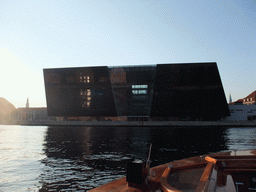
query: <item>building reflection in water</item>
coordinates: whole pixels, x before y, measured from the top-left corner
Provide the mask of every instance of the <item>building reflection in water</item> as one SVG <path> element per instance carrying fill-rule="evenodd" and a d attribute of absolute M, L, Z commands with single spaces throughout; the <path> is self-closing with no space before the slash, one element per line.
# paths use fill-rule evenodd
<path fill-rule="evenodd" d="M 219 151 L 227 150 L 226 143 L 227 138 L 226 133 L 226 128 L 219 127 L 217 128 L 190 128 L 140 127 L 79 127 L 71 126 L 62 127 L 54 126 L 47 129 L 45 137 L 44 151 L 46 158 L 41 161 L 45 166 L 43 172 L 39 178 L 43 185 L 41 191 L 71 190 L 82 191 L 90 189 L 101 185 L 121 177 L 125 175 L 126 162 L 134 158 L 143 160 L 147 159 L 150 142 L 153 144 L 151 158 L 153 166 L 169 162 L 173 160 Z"/>

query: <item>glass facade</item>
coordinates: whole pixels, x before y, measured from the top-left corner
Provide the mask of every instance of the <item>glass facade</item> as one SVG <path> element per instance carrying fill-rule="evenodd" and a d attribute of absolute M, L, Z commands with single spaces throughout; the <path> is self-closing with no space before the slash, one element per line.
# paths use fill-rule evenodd
<path fill-rule="evenodd" d="M 176 120 L 216 120 L 229 115 L 229 112 L 221 81 L 216 63 L 195 63 L 191 64 L 165 64 L 151 65 L 103 67 L 60 68 L 56 69 L 44 69 L 44 74 L 47 104 L 48 114 L 51 116 L 103 116 L 108 117 L 115 116 L 138 117 L 167 117 Z"/>

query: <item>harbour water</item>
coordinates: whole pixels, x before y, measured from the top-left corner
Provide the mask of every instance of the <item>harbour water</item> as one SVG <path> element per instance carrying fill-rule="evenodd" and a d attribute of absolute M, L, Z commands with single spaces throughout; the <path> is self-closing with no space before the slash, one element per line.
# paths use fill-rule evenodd
<path fill-rule="evenodd" d="M 186 128 L 168 127 L 96 127 L 74 126 L 22 126 L 0 125 L 0 191 L 86 191 L 116 179 L 123 177 L 125 173 L 126 162 L 132 158 L 143 160 L 147 158 L 150 143 L 152 143 L 151 165 L 154 166 L 175 160 L 220 151 L 231 150 L 256 149 L 256 127 L 245 128 L 207 127 Z"/>

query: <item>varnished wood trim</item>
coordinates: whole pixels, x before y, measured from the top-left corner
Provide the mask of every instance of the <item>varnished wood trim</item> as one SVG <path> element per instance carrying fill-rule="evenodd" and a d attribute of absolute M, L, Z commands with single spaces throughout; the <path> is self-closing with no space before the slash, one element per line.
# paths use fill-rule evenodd
<path fill-rule="evenodd" d="M 208 187 L 210 175 L 211 175 L 214 163 L 213 162 L 209 162 L 206 167 L 201 178 L 197 188 L 196 191 L 197 192 L 201 192 L 206 191 L 204 190 Z"/>
<path fill-rule="evenodd" d="M 202 162 L 204 163 L 197 163 L 191 164 L 187 164 L 180 166 L 171 167 L 172 172 L 183 170 L 196 168 L 205 167 L 207 164 L 207 162 Z"/>
<path fill-rule="evenodd" d="M 171 169 L 172 168 L 167 168 L 162 175 L 161 180 L 161 188 L 163 192 L 183 192 L 179 190 L 174 188 L 167 182 L 167 178 L 170 173 Z"/>
<path fill-rule="evenodd" d="M 223 159 L 256 159 L 256 156 L 252 155 L 246 156 L 247 155 L 241 156 L 235 156 L 221 155 L 210 155 L 208 156 L 214 158 L 218 160 Z"/>
<path fill-rule="evenodd" d="M 215 164 L 216 164 L 217 160 L 217 159 L 207 156 L 205 158 L 206 161 L 211 162 Z"/>

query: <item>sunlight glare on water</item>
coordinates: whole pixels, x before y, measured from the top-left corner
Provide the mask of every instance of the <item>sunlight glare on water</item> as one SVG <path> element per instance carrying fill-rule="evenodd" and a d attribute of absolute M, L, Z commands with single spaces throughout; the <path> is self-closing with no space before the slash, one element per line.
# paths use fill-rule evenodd
<path fill-rule="evenodd" d="M 0 125 L 0 153 L 1 151 L 0 160 L 0 168 L 1 166 L 0 175 L 0 189 L 3 189 L 3 191 L 15 191 L 18 189 L 22 191 L 29 190 L 38 190 L 41 186 L 37 179 L 40 174 L 40 170 L 43 170 L 44 165 L 40 163 L 40 160 L 46 157 L 43 152 L 42 147 L 44 140 L 44 136 L 46 127 L 39 127 L 17 126 L 8 126 Z"/>
<path fill-rule="evenodd" d="M 227 137 L 228 139 L 226 144 L 230 150 L 234 150 L 238 149 L 242 150 L 251 149 L 255 149 L 256 147 L 256 129 L 254 128 L 244 128 L 236 129 L 238 128 L 234 128 L 232 129 L 228 129 L 227 132 Z"/>

